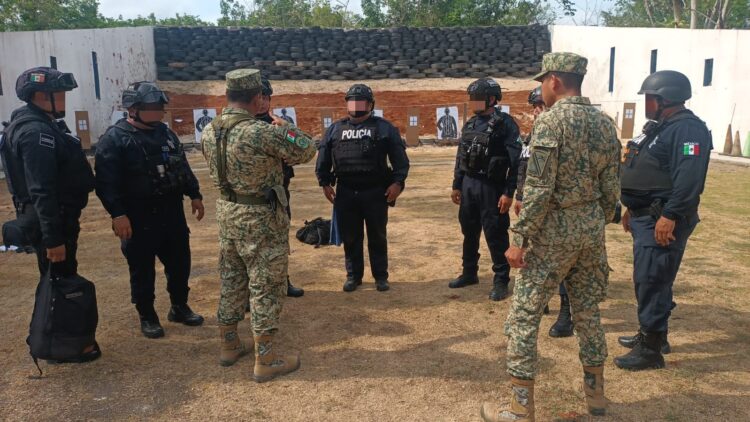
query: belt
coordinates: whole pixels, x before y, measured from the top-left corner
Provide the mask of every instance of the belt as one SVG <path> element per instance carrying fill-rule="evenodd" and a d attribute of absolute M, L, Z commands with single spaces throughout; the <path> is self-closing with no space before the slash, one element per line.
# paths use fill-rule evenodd
<path fill-rule="evenodd" d="M 652 211 L 650 207 L 643 207 L 645 208 L 628 209 L 629 214 L 633 217 L 653 216 L 652 215 Z"/>
<path fill-rule="evenodd" d="M 269 203 L 268 199 L 264 196 L 253 194 L 244 194 L 234 193 L 230 194 L 223 192 L 221 194 L 222 199 L 226 201 L 244 205 L 268 205 Z"/>

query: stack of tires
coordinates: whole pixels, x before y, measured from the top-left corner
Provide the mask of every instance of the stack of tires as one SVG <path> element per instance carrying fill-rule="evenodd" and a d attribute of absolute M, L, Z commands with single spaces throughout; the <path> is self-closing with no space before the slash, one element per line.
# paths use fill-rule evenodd
<path fill-rule="evenodd" d="M 543 54 L 550 51 L 550 34 L 544 25 L 463 28 L 400 28 L 356 30 L 310 28 L 292 29 L 266 28 L 204 28 L 158 27 L 154 29 L 155 48 L 159 79 L 184 81 L 207 80 L 221 80 L 229 70 L 249 67 L 261 69 L 272 80 L 344 80 L 461 77 L 527 77 L 539 71 Z"/>

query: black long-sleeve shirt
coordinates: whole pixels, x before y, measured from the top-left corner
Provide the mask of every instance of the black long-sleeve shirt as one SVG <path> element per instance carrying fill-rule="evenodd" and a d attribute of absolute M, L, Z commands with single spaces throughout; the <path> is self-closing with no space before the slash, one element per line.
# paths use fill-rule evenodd
<path fill-rule="evenodd" d="M 520 131 L 517 125 L 511 116 L 506 113 L 502 113 L 502 118 L 497 124 L 496 129 L 497 133 L 502 129 L 502 138 L 498 138 L 493 135 L 490 142 L 502 142 L 507 151 L 510 164 L 510 166 L 504 186 L 500 187 L 504 195 L 512 198 L 517 187 L 518 169 L 522 145 L 520 138 Z M 460 145 L 456 157 L 452 187 L 455 190 L 460 190 L 462 185 L 465 174 L 460 168 Z M 477 119 L 473 122 L 474 126 L 473 131 L 485 131 L 492 115 L 477 115 L 471 119 Z M 472 123 L 470 119 L 464 126 L 463 131 L 467 130 L 467 126 Z"/>
<path fill-rule="evenodd" d="M 376 120 L 378 136 L 378 142 L 385 142 L 384 148 L 379 148 L 381 155 L 378 159 L 382 161 L 382 168 L 386 168 L 386 158 L 390 163 L 392 168 L 391 183 L 398 183 L 404 188 L 410 165 L 404 143 L 397 128 L 389 122 L 381 118 L 371 117 L 365 121 L 354 126 L 355 130 L 366 125 L 372 125 L 372 120 Z M 316 164 L 316 174 L 320 186 L 332 186 L 336 184 L 337 178 L 335 171 L 332 151 L 333 147 L 333 134 L 338 133 L 338 128 L 342 121 L 333 123 L 327 130 L 319 146 L 319 152 Z"/>
<path fill-rule="evenodd" d="M 673 220 L 689 215 L 697 210 L 705 184 L 710 156 L 710 152 L 713 148 L 711 133 L 703 123 L 694 119 L 681 119 L 665 127 L 660 131 L 656 140 L 651 143 L 649 153 L 656 157 L 663 168 L 670 172 L 672 183 L 672 190 L 622 190 L 622 203 L 629 208 L 642 208 L 647 207 L 656 199 L 662 199 L 665 203 L 663 208 L 662 215 Z M 693 113 L 686 110 L 679 113 Z"/>
<path fill-rule="evenodd" d="M 153 201 L 167 198 L 154 197 L 149 166 L 143 148 L 146 148 L 148 152 L 154 151 L 159 152 L 166 146 L 172 151 L 180 150 L 189 179 L 183 191 L 176 199 L 181 199 L 183 194 L 193 199 L 202 199 L 197 179 L 190 168 L 177 136 L 170 132 L 169 128 L 162 124 L 152 131 L 141 131 L 148 143 L 142 147 L 134 139 L 139 129 L 123 121 L 116 126 L 110 127 L 100 139 L 97 145 L 95 166 L 96 174 L 96 192 L 105 208 L 113 218 L 128 214 L 128 209 L 143 201 Z"/>

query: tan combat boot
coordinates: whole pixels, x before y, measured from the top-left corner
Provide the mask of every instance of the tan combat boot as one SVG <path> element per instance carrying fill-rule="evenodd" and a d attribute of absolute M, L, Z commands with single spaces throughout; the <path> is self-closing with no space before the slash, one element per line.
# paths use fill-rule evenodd
<path fill-rule="evenodd" d="M 510 405 L 503 407 L 490 403 L 484 403 L 481 409 L 481 416 L 484 422 L 535 422 L 534 409 L 534 380 L 522 380 L 511 376 L 512 393 Z"/>
<path fill-rule="evenodd" d="M 583 387 L 587 406 L 590 414 L 596 416 L 604 416 L 606 413 L 606 399 L 604 393 L 603 366 L 590 367 L 584 366 L 584 380 Z"/>
<path fill-rule="evenodd" d="M 260 383 L 272 380 L 276 377 L 296 371 L 300 366 L 299 354 L 289 355 L 277 355 L 274 350 L 273 339 L 273 335 L 254 336 L 255 346 L 255 353 L 256 357 L 253 377 L 256 382 Z"/>
<path fill-rule="evenodd" d="M 241 342 L 237 333 L 237 324 L 233 324 L 229 325 L 219 325 L 221 338 L 221 344 L 220 365 L 227 367 L 233 365 L 241 357 L 248 354 L 252 351 L 252 345 L 248 346 L 243 342 Z"/>

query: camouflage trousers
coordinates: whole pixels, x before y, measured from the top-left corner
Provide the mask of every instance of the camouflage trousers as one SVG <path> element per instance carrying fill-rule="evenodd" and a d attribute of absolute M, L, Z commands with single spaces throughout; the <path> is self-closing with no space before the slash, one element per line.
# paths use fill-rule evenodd
<path fill-rule="evenodd" d="M 221 325 L 234 324 L 244 319 L 249 294 L 251 309 L 252 329 L 254 335 L 273 334 L 278 328 L 280 315 L 282 308 L 282 300 L 286 295 L 287 286 L 286 282 L 288 266 L 288 235 L 286 231 L 281 232 L 269 231 L 267 226 L 263 233 L 256 232 L 247 234 L 246 238 L 238 239 L 220 238 L 220 253 L 219 266 L 221 282 L 221 288 L 218 312 L 218 320 Z"/>
<path fill-rule="evenodd" d="M 558 289 L 558 285 L 563 281 L 570 300 L 572 317 L 579 346 L 579 358 L 584 366 L 598 366 L 603 364 L 607 356 L 607 347 L 600 319 L 599 303 L 606 297 L 609 269 L 603 235 L 602 240 L 591 245 L 575 245 L 567 244 L 545 245 L 533 244 L 527 249 L 525 260 L 528 266 L 520 271 L 520 275 L 516 279 L 511 306 L 505 325 L 505 333 L 508 337 L 507 358 L 507 370 L 510 375 L 523 379 L 534 379 L 537 368 L 537 341 L 539 328 L 544 308 Z"/>

